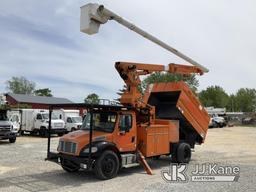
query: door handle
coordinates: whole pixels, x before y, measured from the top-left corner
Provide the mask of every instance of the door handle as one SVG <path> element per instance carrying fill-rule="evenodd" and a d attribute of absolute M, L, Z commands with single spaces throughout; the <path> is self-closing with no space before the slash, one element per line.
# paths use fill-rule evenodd
<path fill-rule="evenodd" d="M 131 140 L 131 143 L 134 143 L 135 140 L 135 136 L 133 136 Z"/>

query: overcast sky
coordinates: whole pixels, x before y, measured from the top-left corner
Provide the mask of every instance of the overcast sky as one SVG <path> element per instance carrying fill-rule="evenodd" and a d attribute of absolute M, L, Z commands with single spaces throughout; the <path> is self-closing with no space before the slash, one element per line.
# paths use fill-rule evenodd
<path fill-rule="evenodd" d="M 49 87 L 57 97 L 65 97 L 80 103 L 88 93 L 94 92 L 105 98 L 113 99 L 118 97 L 115 93 L 122 87 L 123 83 L 114 68 L 114 62 L 119 61 L 128 61 L 165 64 L 172 63 L 187 63 L 165 50 L 112 21 L 102 26 L 99 33 L 92 37 L 80 32 L 80 6 L 90 2 L 98 2 L 166 42 L 208 68 L 210 72 L 198 78 L 200 82 L 200 91 L 211 85 L 220 85 L 229 93 L 233 93 L 241 87 L 256 88 L 256 10 L 256 0 L 216 0 L 212 1 L 200 0 L 160 0 L 156 1 L 142 0 L 131 0 L 127 1 L 113 0 L 98 1 L 74 0 L 45 0 L 41 1 L 31 0 L 0 0 L 0 92 L 7 92 L 5 82 L 13 76 L 23 76 L 37 83 L 37 88 L 44 88 Z"/>

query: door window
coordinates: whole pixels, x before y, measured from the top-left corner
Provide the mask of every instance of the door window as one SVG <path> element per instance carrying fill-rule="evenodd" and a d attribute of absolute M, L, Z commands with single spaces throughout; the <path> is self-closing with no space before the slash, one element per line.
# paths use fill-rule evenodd
<path fill-rule="evenodd" d="M 68 116 L 67 121 L 68 123 L 72 123 L 72 119 L 69 117 Z"/>
<path fill-rule="evenodd" d="M 37 114 L 36 119 L 38 120 L 42 120 L 42 115 L 41 114 Z"/>
<path fill-rule="evenodd" d="M 13 122 L 19 122 L 19 117 L 16 115 L 14 115 L 12 119 Z"/>
<path fill-rule="evenodd" d="M 120 115 L 120 119 L 119 124 L 120 131 L 124 131 L 129 132 L 129 131 L 132 127 L 132 115 Z"/>

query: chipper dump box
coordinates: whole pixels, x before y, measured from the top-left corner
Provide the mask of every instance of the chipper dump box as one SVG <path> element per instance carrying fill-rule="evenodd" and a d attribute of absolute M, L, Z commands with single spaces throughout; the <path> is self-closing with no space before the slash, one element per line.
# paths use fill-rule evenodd
<path fill-rule="evenodd" d="M 179 140 L 186 140 L 192 147 L 196 143 L 200 144 L 204 141 L 208 128 L 209 121 L 209 117 L 207 112 L 202 106 L 196 97 L 187 84 L 181 81 L 182 82 L 159 83 L 150 85 L 144 97 L 144 102 L 150 105 L 155 107 L 156 119 L 176 120 L 179 125 Z"/>

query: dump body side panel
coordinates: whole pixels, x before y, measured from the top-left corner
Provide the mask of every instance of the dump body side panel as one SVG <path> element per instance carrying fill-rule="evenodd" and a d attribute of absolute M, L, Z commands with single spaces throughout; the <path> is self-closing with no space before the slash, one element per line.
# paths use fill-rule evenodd
<path fill-rule="evenodd" d="M 209 118 L 208 114 L 186 83 L 182 82 L 171 82 L 167 83 L 157 83 L 149 86 L 144 97 L 144 102 L 149 104 L 155 106 L 156 114 L 156 118 L 163 119 L 179 120 L 180 128 L 180 139 L 186 140 L 193 145 L 193 142 L 202 143 L 205 138 L 208 128 L 210 118 Z"/>
<path fill-rule="evenodd" d="M 179 142 L 179 125 L 177 121 L 159 119 L 155 119 L 155 121 L 150 124 L 140 124 L 137 130 L 138 140 L 137 138 L 138 143 L 138 147 L 139 149 L 145 157 L 150 157 L 154 156 L 170 154 L 171 150 L 170 147 L 170 143 L 175 143 Z"/>

